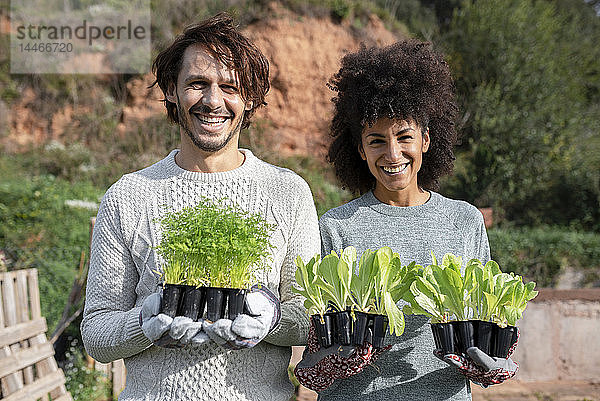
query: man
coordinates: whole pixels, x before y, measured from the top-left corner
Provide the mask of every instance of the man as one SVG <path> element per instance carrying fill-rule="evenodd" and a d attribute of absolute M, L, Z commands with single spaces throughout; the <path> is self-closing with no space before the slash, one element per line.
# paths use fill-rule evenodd
<path fill-rule="evenodd" d="M 168 117 L 180 126 L 181 146 L 164 159 L 145 169 L 124 176 L 108 190 L 101 204 L 94 231 L 85 309 L 81 327 L 85 346 L 91 356 L 102 362 L 124 358 L 127 370 L 127 384 L 118 400 L 288 400 L 294 390 L 286 375 L 292 346 L 305 341 L 309 326 L 302 300 L 291 291 L 295 270 L 294 260 L 298 255 L 307 260 L 320 250 L 317 218 L 310 190 L 305 181 L 291 171 L 270 165 L 258 159 L 248 150 L 238 149 L 240 130 L 248 126 L 255 110 L 263 104 L 268 88 L 268 62 L 258 49 L 234 28 L 232 19 L 223 13 L 196 25 L 188 27 L 170 46 L 159 54 L 153 64 L 156 82 L 164 93 Z M 158 218 L 167 211 L 195 205 L 202 197 L 234 203 L 249 212 L 259 213 L 275 226 L 270 238 L 272 247 L 271 269 L 261 277 L 262 286 L 247 296 L 248 314 L 242 314 L 234 320 L 221 319 L 214 323 L 193 322 L 187 318 L 172 318 L 160 313 L 160 280 L 156 273 L 162 267 L 154 248 L 160 240 Z"/>

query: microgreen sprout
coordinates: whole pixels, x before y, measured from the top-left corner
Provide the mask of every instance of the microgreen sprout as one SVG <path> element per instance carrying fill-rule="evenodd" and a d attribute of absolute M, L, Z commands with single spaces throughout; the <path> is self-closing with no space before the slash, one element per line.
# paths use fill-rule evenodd
<path fill-rule="evenodd" d="M 257 276 L 258 272 L 268 270 L 268 259 L 271 251 L 270 234 L 274 228 L 261 215 L 249 213 L 234 206 L 224 205 L 225 198 L 218 203 L 203 197 L 196 206 L 183 208 L 179 211 L 168 213 L 159 220 L 162 230 L 161 242 L 156 248 L 158 253 L 165 261 L 162 277 L 167 284 L 208 285 L 215 287 L 248 288 L 258 280 Z"/>

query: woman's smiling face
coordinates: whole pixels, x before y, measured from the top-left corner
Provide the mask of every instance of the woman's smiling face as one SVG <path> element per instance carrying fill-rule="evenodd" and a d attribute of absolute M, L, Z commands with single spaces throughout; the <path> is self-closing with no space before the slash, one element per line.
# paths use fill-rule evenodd
<path fill-rule="evenodd" d="M 385 202 L 389 199 L 397 199 L 399 195 L 407 198 L 412 198 L 420 193 L 418 185 L 417 176 L 422 164 L 422 157 L 429 147 L 430 140 L 428 131 L 422 132 L 421 128 L 413 120 L 394 120 L 387 118 L 379 118 L 371 128 L 367 124 L 362 132 L 359 150 L 362 159 L 366 161 L 370 171 L 376 180 L 374 194 L 380 201 Z"/>

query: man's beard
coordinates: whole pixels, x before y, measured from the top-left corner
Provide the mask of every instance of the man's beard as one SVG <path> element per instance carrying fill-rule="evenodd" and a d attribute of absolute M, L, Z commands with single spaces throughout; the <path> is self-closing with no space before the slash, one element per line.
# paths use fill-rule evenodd
<path fill-rule="evenodd" d="M 239 119 L 238 124 L 234 128 L 230 130 L 227 136 L 220 143 L 213 143 L 205 141 L 201 141 L 201 139 L 193 133 L 189 127 L 187 118 L 193 118 L 190 112 L 184 114 L 184 110 L 180 106 L 180 102 L 178 102 L 177 109 L 180 125 L 197 148 L 206 152 L 216 152 L 224 148 L 231 140 L 236 133 L 240 131 L 241 125 L 243 118 Z M 209 108 L 206 112 L 210 112 Z"/>

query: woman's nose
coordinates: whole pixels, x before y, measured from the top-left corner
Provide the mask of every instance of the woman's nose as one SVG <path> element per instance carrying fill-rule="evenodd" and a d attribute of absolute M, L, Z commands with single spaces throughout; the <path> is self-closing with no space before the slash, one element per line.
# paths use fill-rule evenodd
<path fill-rule="evenodd" d="M 386 157 L 387 157 L 389 161 L 395 161 L 400 159 L 402 155 L 402 148 L 400 144 L 395 141 L 389 141 L 386 150 Z"/>

